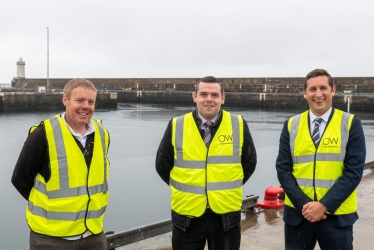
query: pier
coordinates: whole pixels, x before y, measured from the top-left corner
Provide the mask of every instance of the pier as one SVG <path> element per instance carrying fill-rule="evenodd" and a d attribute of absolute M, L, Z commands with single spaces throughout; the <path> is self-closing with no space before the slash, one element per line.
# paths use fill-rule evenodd
<path fill-rule="evenodd" d="M 191 95 L 192 92 L 180 91 L 107 91 L 98 91 L 96 109 L 117 109 L 117 103 L 144 103 L 161 104 L 184 105 L 194 105 Z M 301 93 L 296 93 L 292 94 L 282 93 L 277 94 L 271 93 L 230 92 L 227 92 L 224 107 L 247 107 L 263 109 L 306 110 L 308 109 L 308 104 Z M 0 94 L 0 112 L 37 111 L 59 111 L 64 109 L 62 102 L 62 92 L 45 94 L 30 92 L 22 92 L 12 93 L 6 92 Z M 374 94 L 340 94 L 333 96 L 333 106 L 347 112 L 374 112 Z"/>
<path fill-rule="evenodd" d="M 115 108 L 116 102 L 137 103 L 172 104 L 179 105 L 193 105 L 191 94 L 194 90 L 200 78 L 86 78 L 95 84 L 98 91 L 98 102 L 95 108 Z M 305 110 L 309 108 L 303 96 L 303 88 L 305 79 L 301 77 L 292 77 L 254 78 L 249 77 L 245 78 L 219 78 L 226 94 L 225 106 L 236 107 L 249 107 L 265 109 L 282 109 Z M 32 97 L 27 93 L 34 93 L 38 89 L 46 86 L 46 78 L 36 78 L 14 77 L 11 84 L 12 88 L 0 89 L 0 112 L 17 111 L 48 110 L 57 110 L 62 107 L 59 97 L 53 97 L 61 94 L 66 83 L 72 79 L 64 78 L 48 78 L 50 87 L 48 93 Z M 336 88 L 336 93 L 333 99 L 333 106 L 349 113 L 358 111 L 369 112 L 374 112 L 374 77 L 333 77 Z"/>
<path fill-rule="evenodd" d="M 284 250 L 284 223 L 282 219 L 283 212 L 283 208 L 273 209 L 261 209 L 256 208 L 258 196 L 252 196 L 243 200 L 243 204 L 242 208 L 246 218 L 241 223 L 241 232 L 242 230 L 241 245 L 241 249 L 272 250 Z M 170 220 L 166 220 L 161 222 L 113 234 L 107 235 L 107 249 L 126 250 L 148 250 L 152 249 L 157 250 L 172 250 L 171 245 L 171 231 L 172 225 Z M 358 208 L 359 220 L 355 223 L 353 228 L 354 236 L 354 241 L 353 243 L 354 249 L 367 250 L 371 250 L 374 240 L 371 235 L 374 220 L 373 215 L 374 194 L 372 190 L 374 185 L 374 161 L 365 164 L 365 168 L 364 175 L 361 182 L 358 187 Z M 314 250 L 320 250 L 318 243 Z"/>
<path fill-rule="evenodd" d="M 111 232 L 106 232 L 107 238 L 107 245 L 108 245 L 107 249 L 117 249 L 117 247 L 129 244 L 163 234 L 167 233 L 172 231 L 172 223 L 171 218 L 167 220 L 163 221 L 133 229 L 132 229 L 117 233 Z M 252 211 L 253 214 L 254 209 L 257 204 L 258 200 L 258 196 L 254 196 L 252 195 L 243 199 L 242 207 L 242 211 L 246 213 Z"/>
<path fill-rule="evenodd" d="M 137 91 L 179 91 L 192 92 L 201 77 L 192 78 L 86 78 L 93 82 L 98 90 L 112 90 L 116 91 L 120 90 Z M 305 77 L 219 77 L 225 92 L 269 93 L 301 93 L 303 89 Z M 374 77 L 333 77 L 337 93 L 374 93 Z M 14 77 L 11 83 L 13 88 L 18 89 L 18 88 L 35 90 L 40 86 L 46 86 L 47 82 L 47 78 L 36 78 Z M 57 91 L 63 89 L 64 85 L 72 78 L 49 78 L 50 89 Z"/>

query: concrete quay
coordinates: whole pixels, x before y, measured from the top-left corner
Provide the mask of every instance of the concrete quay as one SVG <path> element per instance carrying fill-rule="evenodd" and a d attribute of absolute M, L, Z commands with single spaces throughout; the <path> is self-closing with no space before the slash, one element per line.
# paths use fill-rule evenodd
<path fill-rule="evenodd" d="M 279 209 L 269 209 L 259 213 L 247 213 L 242 221 L 241 228 L 242 226 L 241 249 L 272 250 L 284 250 L 284 235 L 283 231 L 284 223 L 282 219 L 283 208 Z M 372 234 L 374 227 L 374 169 L 365 169 L 363 178 L 358 188 L 358 213 L 360 218 L 354 225 L 353 231 L 354 233 L 354 240 L 353 244 L 355 250 L 369 250 L 373 249 L 374 241 Z M 118 250 L 171 250 L 171 233 L 168 233 L 124 246 L 115 248 Z M 314 250 L 320 250 L 318 243 Z"/>

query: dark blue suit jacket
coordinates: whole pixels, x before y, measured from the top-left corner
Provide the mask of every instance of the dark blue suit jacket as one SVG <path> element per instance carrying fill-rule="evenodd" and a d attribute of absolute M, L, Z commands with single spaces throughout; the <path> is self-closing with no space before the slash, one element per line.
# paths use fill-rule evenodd
<path fill-rule="evenodd" d="M 343 174 L 319 202 L 323 204 L 332 215 L 327 215 L 327 219 L 335 226 L 342 227 L 353 225 L 358 218 L 357 213 L 336 216 L 334 213 L 345 200 L 357 187 L 361 180 L 365 163 L 366 152 L 365 139 L 360 119 L 354 116 L 349 134 L 349 140 L 347 146 Z M 301 213 L 303 205 L 311 201 L 302 191 L 299 187 L 292 173 L 293 165 L 289 142 L 288 119 L 284 124 L 280 138 L 279 153 L 276 162 L 276 167 L 278 179 L 285 192 L 292 202 L 295 208 L 284 205 L 284 214 L 283 218 L 284 222 L 292 226 L 300 224 L 304 218 Z M 333 115 L 335 109 L 333 108 L 326 126 L 327 127 Z"/>

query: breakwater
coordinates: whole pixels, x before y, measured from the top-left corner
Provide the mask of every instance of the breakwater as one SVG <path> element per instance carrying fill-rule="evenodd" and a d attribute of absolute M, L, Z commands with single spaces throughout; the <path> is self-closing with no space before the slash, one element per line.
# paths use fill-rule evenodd
<path fill-rule="evenodd" d="M 279 77 L 267 78 L 264 77 L 260 78 L 219 78 L 226 94 L 225 106 L 282 109 L 293 109 L 304 110 L 308 108 L 307 103 L 303 97 L 304 77 Z M 86 78 L 94 83 L 99 93 L 110 92 L 118 92 L 118 102 L 137 103 L 174 104 L 179 104 L 188 105 L 193 104 L 191 94 L 194 90 L 200 78 Z M 334 82 L 336 86 L 336 94 L 333 102 L 335 107 L 343 110 L 355 112 L 358 111 L 374 111 L 374 77 L 334 77 Z M 10 97 L 4 96 L 2 101 L 0 97 L 0 111 L 29 110 L 50 110 L 62 107 L 60 100 L 49 100 L 43 97 L 26 100 L 21 100 L 21 97 Z M 2 91 L 17 92 L 35 91 L 40 86 L 46 86 L 46 78 L 14 78 L 12 82 L 12 88 Z M 70 79 L 66 78 L 49 78 L 51 93 L 57 93 L 62 90 L 65 85 Z M 99 99 L 97 107 L 112 107 L 113 103 L 103 101 L 101 104 Z"/>
<path fill-rule="evenodd" d="M 224 106 L 237 107 L 250 107 L 268 109 L 283 109 L 304 110 L 308 109 L 308 105 L 302 94 L 272 93 L 256 93 L 234 92 L 227 92 Z M 193 102 L 191 92 L 180 92 L 176 91 L 172 92 L 158 91 L 118 91 L 118 102 L 139 103 L 175 104 L 188 105 L 193 105 Z M 349 108 L 351 112 L 364 111 L 374 111 L 374 95 L 336 94 L 333 98 L 333 106 L 346 112 Z"/>
<path fill-rule="evenodd" d="M 193 91 L 200 78 L 86 78 L 94 83 L 97 89 L 116 90 L 159 91 Z M 225 92 L 241 92 L 264 93 L 302 93 L 305 77 L 260 77 L 256 78 L 250 77 L 244 78 L 219 78 L 224 88 Z M 374 93 L 374 77 L 333 77 L 337 92 L 349 91 L 359 93 Z M 11 86 L 22 91 L 22 89 L 36 90 L 38 86 L 46 86 L 46 78 L 14 78 Z M 51 78 L 49 81 L 51 90 L 61 90 L 70 79 L 66 78 Z"/>
<path fill-rule="evenodd" d="M 160 104 L 183 105 L 194 105 L 192 98 L 191 92 L 181 91 L 116 91 L 118 92 L 98 93 L 97 98 L 96 109 L 110 109 L 117 108 L 117 102 L 128 103 Z M 227 92 L 224 106 L 233 107 L 247 107 L 265 109 L 305 110 L 308 109 L 308 105 L 302 94 L 296 93 L 291 94 L 287 93 L 259 93 L 237 92 Z M 0 93 L 0 112 L 37 111 L 64 110 L 61 94 L 8 94 Z M 374 112 L 374 94 L 336 94 L 333 98 L 333 106 L 345 111 L 355 112 L 359 111 L 368 112 Z"/>
<path fill-rule="evenodd" d="M 62 94 L 56 94 L 58 93 L 51 94 L 29 93 L 16 93 L 12 94 L 6 93 L 0 93 L 0 112 L 19 112 L 42 111 L 55 111 L 66 110 L 62 102 Z M 113 109 L 117 108 L 117 95 L 116 91 L 111 93 L 97 93 L 96 106 L 95 104 L 96 109 Z"/>

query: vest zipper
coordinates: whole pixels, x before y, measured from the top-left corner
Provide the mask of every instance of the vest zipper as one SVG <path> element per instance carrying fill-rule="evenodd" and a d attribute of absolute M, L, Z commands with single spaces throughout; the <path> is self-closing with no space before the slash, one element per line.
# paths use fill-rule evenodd
<path fill-rule="evenodd" d="M 87 181 L 86 179 L 87 183 L 86 188 L 88 199 L 85 215 L 85 219 L 84 222 L 86 229 L 86 231 L 90 231 L 92 233 L 87 226 L 86 222 L 87 220 L 88 211 L 89 205 L 91 199 L 90 198 L 89 187 L 88 189 L 89 178 L 90 168 L 88 168 L 87 177 Z"/>
<path fill-rule="evenodd" d="M 206 208 L 207 207 L 209 206 L 210 208 L 209 203 L 208 197 L 207 186 L 207 182 L 208 184 L 207 179 L 207 169 L 208 171 L 207 167 L 207 163 L 209 150 L 209 145 L 207 148 L 206 160 L 205 169 L 206 177 L 205 175 L 206 179 L 206 182 L 205 189 L 207 200 L 207 204 Z"/>
<path fill-rule="evenodd" d="M 313 181 L 314 197 L 314 201 L 318 201 L 317 197 L 316 188 L 315 182 L 316 168 L 316 162 L 317 150 L 319 145 L 319 143 L 317 147 L 316 145 L 316 150 L 314 156 L 314 161 L 313 176 Z"/>

